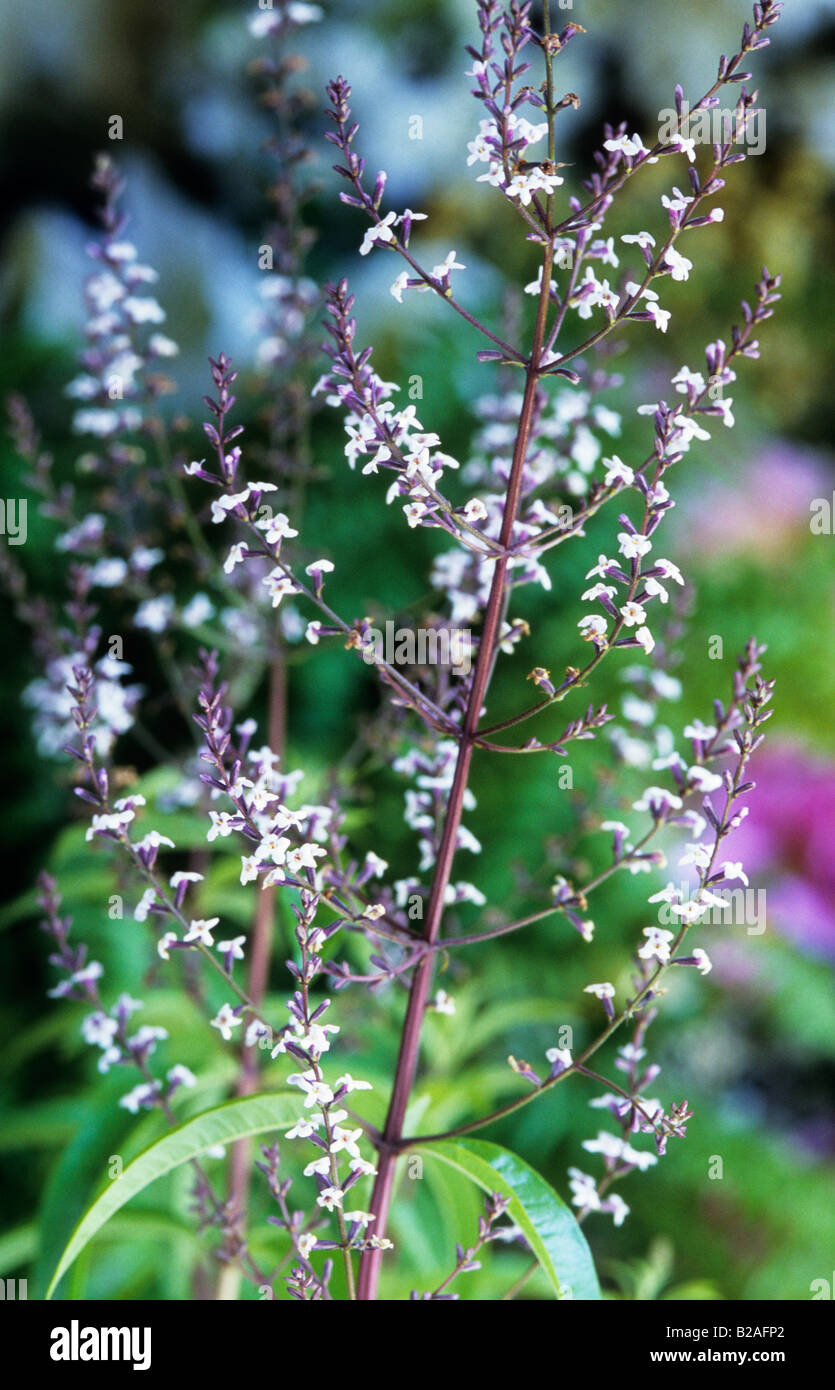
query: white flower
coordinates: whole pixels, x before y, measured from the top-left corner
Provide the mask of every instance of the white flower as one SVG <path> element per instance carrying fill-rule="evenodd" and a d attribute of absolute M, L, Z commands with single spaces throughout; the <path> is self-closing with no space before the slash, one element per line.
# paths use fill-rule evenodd
<path fill-rule="evenodd" d="M 570 1049 L 555 1047 L 547 1050 L 545 1054 L 547 1060 L 553 1065 L 559 1063 L 564 1070 L 572 1066 L 572 1055 Z"/>
<path fill-rule="evenodd" d="M 664 889 L 661 890 L 648 899 L 648 903 L 653 904 L 659 902 L 671 903 L 677 901 L 679 894 L 673 883 L 668 882 Z"/>
<path fill-rule="evenodd" d="M 304 1104 L 306 1109 L 315 1106 L 322 1107 L 331 1103 L 334 1098 L 334 1092 L 324 1081 L 317 1080 L 313 1071 L 302 1074 L 298 1073 L 291 1074 L 287 1079 L 288 1084 L 297 1086 L 305 1092 Z"/>
<path fill-rule="evenodd" d="M 614 238 L 610 236 L 605 240 L 599 239 L 592 242 L 586 254 L 601 260 L 603 264 L 617 268 L 620 264 L 618 256 L 614 250 Z"/>
<path fill-rule="evenodd" d="M 672 135 L 667 143 L 677 148 L 682 152 L 686 153 L 690 163 L 694 163 L 696 158 L 695 149 L 695 139 L 684 136 L 680 131 Z"/>
<path fill-rule="evenodd" d="M 296 1244 L 299 1253 L 302 1259 L 307 1260 L 311 1252 L 316 1246 L 318 1242 L 317 1236 L 311 1232 L 300 1234 L 297 1239 Z"/>
<path fill-rule="evenodd" d="M 661 570 L 664 577 L 673 580 L 680 585 L 684 584 L 683 576 L 677 566 L 667 559 L 661 558 L 655 561 L 655 567 Z"/>
<path fill-rule="evenodd" d="M 689 277 L 689 273 L 693 265 L 692 261 L 683 256 L 674 248 L 670 246 L 665 253 L 665 265 L 670 268 L 673 280 L 678 281 L 686 281 Z"/>
<path fill-rule="evenodd" d="M 286 595 L 297 592 L 296 582 L 280 566 L 276 566 L 261 582 L 269 591 L 273 608 L 277 608 Z"/>
<path fill-rule="evenodd" d="M 388 862 L 384 860 L 373 851 L 369 851 L 366 856 L 365 863 L 365 867 L 375 876 L 379 878 L 383 876 L 388 868 Z"/>
<path fill-rule="evenodd" d="M 298 1038 L 299 1045 L 307 1051 L 320 1055 L 330 1049 L 330 1040 L 327 1035 L 339 1033 L 339 1025 L 311 1023 L 308 1028 L 306 1033 L 301 1033 Z"/>
<path fill-rule="evenodd" d="M 685 852 L 679 859 L 679 866 L 684 866 L 692 864 L 701 869 L 707 868 L 710 864 L 711 854 L 707 846 L 700 843 L 687 844 Z"/>
<path fill-rule="evenodd" d="M 395 239 L 392 226 L 396 218 L 396 213 L 391 210 L 381 222 L 372 226 L 366 231 L 360 249 L 360 254 L 364 256 L 368 255 L 374 246 L 379 242 L 387 243 Z"/>
<path fill-rule="evenodd" d="M 199 941 L 208 947 L 214 946 L 214 939 L 212 935 L 212 930 L 219 921 L 218 917 L 210 919 L 196 919 L 191 921 L 184 939 L 187 942 Z"/>
<path fill-rule="evenodd" d="M 274 545 L 277 541 L 287 538 L 291 539 L 298 536 L 298 530 L 292 527 L 286 514 L 278 513 L 274 517 L 270 517 L 263 522 L 256 522 L 260 529 L 265 529 L 267 543 Z"/>
<path fill-rule="evenodd" d="M 590 1153 L 599 1153 L 605 1158 L 617 1160 L 622 1156 L 624 1145 L 624 1140 L 608 1131 L 600 1131 L 596 1139 L 584 1141 L 582 1147 Z"/>
<path fill-rule="evenodd" d="M 565 181 L 562 177 L 554 173 L 548 174 L 540 168 L 535 168 L 527 172 L 515 174 L 506 189 L 507 195 L 512 198 L 518 198 L 523 205 L 529 205 L 535 192 L 540 191 L 549 196 Z M 501 181 L 503 176 L 499 170 Z M 490 181 L 494 181 L 491 176 Z"/>
<path fill-rule="evenodd" d="M 435 996 L 433 1007 L 437 1012 L 451 1016 L 455 1014 L 456 1010 L 455 1000 L 443 990 L 439 989 Z"/>
<path fill-rule="evenodd" d="M 312 577 L 316 572 L 327 573 L 333 572 L 335 567 L 332 561 L 325 559 L 320 559 L 306 566 L 305 573 Z"/>
<path fill-rule="evenodd" d="M 636 639 L 647 655 L 651 653 L 655 645 L 655 640 L 650 630 L 647 626 L 642 626 L 637 629 L 635 635 Z"/>
<path fill-rule="evenodd" d="M 374 1215 L 360 1210 L 345 1212 L 345 1221 L 350 1224 L 357 1223 L 364 1229 L 369 1224 L 375 1220 Z"/>
<path fill-rule="evenodd" d="M 323 1189 L 319 1194 L 317 1198 L 317 1204 L 329 1211 L 333 1211 L 337 1207 L 341 1208 L 344 1195 L 341 1188 L 330 1186 Z"/>
<path fill-rule="evenodd" d="M 604 480 L 606 485 L 610 486 L 617 481 L 627 485 L 634 482 L 634 472 L 629 466 L 623 463 L 616 454 L 610 459 L 604 459 L 603 462 L 607 469 Z"/>
<path fill-rule="evenodd" d="M 605 577 L 607 568 L 614 563 L 604 555 L 599 555 L 597 565 L 588 571 L 585 577 L 590 578 L 596 576 Z"/>
<path fill-rule="evenodd" d="M 166 630 L 175 606 L 173 596 L 164 594 L 153 598 L 143 601 L 138 608 L 134 617 L 134 625 L 157 634 L 161 633 Z"/>
<path fill-rule="evenodd" d="M 467 522 L 471 524 L 475 522 L 487 519 L 488 513 L 487 509 L 483 501 L 478 498 L 471 498 L 465 505 L 463 509 L 463 513 Z"/>
<path fill-rule="evenodd" d="M 643 249 L 650 247 L 654 247 L 656 243 L 654 238 L 648 231 L 642 231 L 636 234 L 621 235 L 621 240 L 627 244 L 636 244 Z"/>
<path fill-rule="evenodd" d="M 337 1079 L 335 1083 L 335 1090 L 340 1091 L 343 1087 L 348 1092 L 359 1090 L 369 1090 L 373 1089 L 372 1084 L 365 1081 L 355 1080 L 351 1075 L 346 1073 Z"/>
<path fill-rule="evenodd" d="M 230 574 L 237 565 L 243 563 L 247 547 L 245 542 L 239 542 L 232 545 L 224 561 L 223 566 L 224 573 Z"/>
<path fill-rule="evenodd" d="M 261 862 L 256 854 L 251 856 L 241 856 L 241 865 L 240 882 L 243 885 L 258 878 L 259 863 Z"/>
<path fill-rule="evenodd" d="M 671 198 L 666 195 L 662 195 L 661 201 L 666 210 L 678 213 L 683 212 L 689 204 L 693 202 L 693 197 L 683 195 L 677 187 L 673 187 L 673 197 Z"/>
<path fill-rule="evenodd" d="M 196 1085 L 197 1079 L 192 1071 L 182 1064 L 176 1064 L 167 1072 L 167 1079 L 170 1083 L 182 1085 L 189 1087 Z"/>
<path fill-rule="evenodd" d="M 622 709 L 625 718 L 646 727 L 652 724 L 657 713 L 653 704 L 634 695 L 627 695 L 622 700 Z"/>
<path fill-rule="evenodd" d="M 138 1113 L 140 1106 L 151 1104 L 160 1090 L 160 1082 L 149 1083 L 141 1083 L 120 1099 L 119 1104 L 134 1114 Z"/>
<path fill-rule="evenodd" d="M 240 935 L 230 940 L 217 943 L 217 951 L 222 955 L 231 954 L 233 960 L 240 960 L 244 958 L 243 944 L 247 938 L 243 935 Z"/>
<path fill-rule="evenodd" d="M 396 299 L 398 303 L 402 303 L 403 293 L 408 284 L 408 272 L 402 271 L 390 287 L 390 294 Z"/>
<path fill-rule="evenodd" d="M 707 793 L 717 790 L 723 786 L 723 777 L 701 766 L 693 766 L 688 770 L 687 777 L 688 784 L 699 792 Z"/>
<path fill-rule="evenodd" d="M 150 297 L 140 298 L 129 296 L 123 300 L 123 308 L 134 324 L 155 323 L 162 323 L 166 317 L 165 312 L 155 299 Z"/>
<path fill-rule="evenodd" d="M 639 558 L 649 553 L 652 548 L 652 543 L 646 536 L 636 533 L 618 532 L 619 551 L 628 559 Z"/>
<path fill-rule="evenodd" d="M 657 1155 L 649 1151 L 641 1151 L 634 1149 L 629 1143 L 625 1143 L 621 1155 L 622 1160 L 644 1171 L 658 1162 Z M 661 1108 L 658 1102 L 643 1102 L 648 1112 L 653 1113 Z"/>
<path fill-rule="evenodd" d="M 532 295 L 538 295 L 542 287 L 543 266 L 539 265 L 537 279 L 528 283 L 524 287 L 524 293 Z M 555 292 L 557 287 L 555 280 L 550 280 L 550 289 Z"/>
<path fill-rule="evenodd" d="M 316 870 L 316 858 L 325 856 L 327 852 L 324 848 L 312 843 L 306 843 L 289 851 L 286 860 L 286 864 L 291 873 L 297 874 L 304 868 Z"/>
<path fill-rule="evenodd" d="M 630 1211 L 629 1207 L 623 1199 L 618 1193 L 611 1193 L 601 1205 L 601 1210 L 607 1211 L 612 1214 L 613 1224 L 617 1227 L 621 1226 Z"/>
<path fill-rule="evenodd" d="M 323 1117 L 319 1114 L 313 1114 L 299 1118 L 291 1129 L 287 1131 L 287 1138 L 308 1138 L 320 1128 L 323 1122 Z"/>
<path fill-rule="evenodd" d="M 644 585 L 646 592 L 649 597 L 656 597 L 660 598 L 661 602 L 667 604 L 669 597 L 668 591 L 653 577 L 649 577 L 644 581 Z"/>
<path fill-rule="evenodd" d="M 207 840 L 211 842 L 219 836 L 223 838 L 227 837 L 231 834 L 234 827 L 231 823 L 233 818 L 229 812 L 216 812 L 210 809 L 209 816 L 212 824 L 207 834 Z"/>
<path fill-rule="evenodd" d="M 693 372 L 685 364 L 671 380 L 671 384 L 675 385 L 678 392 L 682 394 L 687 394 L 688 388 L 692 387 L 698 396 L 705 390 L 705 381 L 703 375 L 699 372 Z"/>
<path fill-rule="evenodd" d="M 327 1155 L 323 1155 L 308 1163 L 303 1170 L 304 1176 L 310 1177 L 315 1174 L 319 1174 L 323 1176 L 328 1176 L 330 1172 L 330 1160 Z"/>
<path fill-rule="evenodd" d="M 730 880 L 740 880 L 746 887 L 750 884 L 748 877 L 743 870 L 743 866 L 741 862 L 737 862 L 725 861 L 721 866 L 722 873 L 724 878 Z"/>
<path fill-rule="evenodd" d="M 595 1179 L 589 1175 L 583 1173 L 578 1169 L 574 1167 L 568 1169 L 570 1180 L 569 1184 L 572 1192 L 572 1204 L 584 1208 L 599 1210 L 600 1206 L 600 1198 L 598 1194 Z"/>
<path fill-rule="evenodd" d="M 644 928 L 643 934 L 647 937 L 646 943 L 638 949 L 637 955 L 641 958 L 647 960 L 655 959 L 660 963 L 666 963 L 670 958 L 670 943 L 674 938 L 674 933 L 655 927 Z"/>
<path fill-rule="evenodd" d="M 661 787 L 651 786 L 646 788 L 641 798 L 633 804 L 633 809 L 640 811 L 651 810 L 653 805 L 659 805 L 664 808 L 680 810 L 683 804 L 681 798 Z"/>
<path fill-rule="evenodd" d="M 412 223 L 419 220 L 427 220 L 428 215 L 414 211 L 410 208 L 405 208 L 403 214 L 396 218 L 395 225 L 401 225 L 408 221 Z"/>
<path fill-rule="evenodd" d="M 660 308 L 658 304 L 654 302 L 647 302 L 645 311 L 649 313 L 657 329 L 662 332 L 666 332 L 671 316 L 671 311 Z"/>
<path fill-rule="evenodd" d="M 203 881 L 204 876 L 198 872 L 192 871 L 178 871 L 173 874 L 169 880 L 170 886 L 176 890 L 182 883 L 190 883 Z"/>
<path fill-rule="evenodd" d="M 293 22 L 300 25 L 317 22 L 323 18 L 324 13 L 320 5 L 306 3 L 302 0 L 291 0 L 286 9 L 287 17 Z"/>
<path fill-rule="evenodd" d="M 706 951 L 701 948 L 696 948 L 691 952 L 696 961 L 699 972 L 703 975 L 709 973 L 712 968 L 712 963 Z"/>
<path fill-rule="evenodd" d="M 443 280 L 452 270 L 465 270 L 466 266 L 457 261 L 455 250 L 449 252 L 442 262 L 433 267 L 431 273 L 432 278 L 439 280 Z"/>
<path fill-rule="evenodd" d="M 728 905 L 727 899 L 723 896 L 716 895 L 705 887 L 699 889 L 699 899 L 702 904 L 708 907 L 715 907 L 724 911 Z"/>
<path fill-rule="evenodd" d="M 594 601 L 604 594 L 610 598 L 614 597 L 617 591 L 614 586 L 604 584 L 599 582 L 582 593 L 581 598 L 582 601 Z"/>
<path fill-rule="evenodd" d="M 180 616 L 183 625 L 189 628 L 198 626 L 206 621 L 214 615 L 216 609 L 205 593 L 198 593 L 190 601 L 182 611 Z"/>
<path fill-rule="evenodd" d="M 625 155 L 631 157 L 648 153 L 639 135 L 635 133 L 630 137 L 625 134 L 617 138 L 604 141 L 604 148 L 611 152 L 620 151 Z"/>
<path fill-rule="evenodd" d="M 118 1022 L 107 1015 L 102 1011 L 98 1011 L 84 1018 L 81 1027 L 81 1032 L 85 1041 L 90 1045 L 106 1048 L 110 1047 L 119 1026 Z"/>
<path fill-rule="evenodd" d="M 620 613 L 624 623 L 628 628 L 645 622 L 646 616 L 645 610 L 641 605 L 634 601 L 629 601 L 620 608 Z"/>
<path fill-rule="evenodd" d="M 151 905 L 155 904 L 157 900 L 156 890 L 153 888 L 147 888 L 143 894 L 134 912 L 134 919 L 141 922 L 147 921 Z"/>
<path fill-rule="evenodd" d="M 581 629 L 583 639 L 588 641 L 605 639 L 607 634 L 607 625 L 605 619 L 599 615 L 586 615 L 578 621 L 578 625 Z"/>
<path fill-rule="evenodd" d="M 330 1147 L 330 1153 L 334 1154 L 344 1151 L 351 1158 L 360 1158 L 361 1154 L 356 1141 L 362 1136 L 362 1128 L 350 1131 L 335 1125 L 332 1131 L 334 1139 Z"/>
<path fill-rule="evenodd" d="M 709 904 L 692 900 L 687 902 L 678 904 L 674 903 L 670 905 L 670 910 L 682 919 L 686 924 L 691 925 L 696 921 L 708 910 Z"/>
<path fill-rule="evenodd" d="M 133 848 L 138 851 L 146 851 L 152 848 L 157 849 L 164 846 L 175 848 L 174 841 L 157 831 L 151 829 L 141 840 L 134 842 Z"/>
<path fill-rule="evenodd" d="M 732 428 L 735 423 L 735 418 L 732 411 L 733 398 L 726 398 L 714 401 L 714 407 L 721 412 L 722 423 L 728 428 Z"/>
<path fill-rule="evenodd" d="M 229 1041 L 232 1037 L 232 1029 L 240 1025 L 242 1020 L 236 1016 L 228 1003 L 224 1003 L 221 1007 L 216 1016 L 211 1022 L 211 1026 L 219 1030 L 223 1039 Z"/>
<path fill-rule="evenodd" d="M 170 959 L 169 951 L 170 947 L 178 941 L 176 933 L 170 931 L 163 934 L 157 944 L 157 950 L 160 958 L 166 961 Z"/>
<path fill-rule="evenodd" d="M 169 337 L 159 333 L 154 333 L 149 339 L 148 345 L 150 352 L 159 357 L 169 358 L 179 355 L 179 348 L 176 342 Z"/>
<path fill-rule="evenodd" d="M 679 432 L 683 435 L 683 439 L 678 442 L 680 448 L 688 449 L 693 437 L 702 441 L 710 439 L 710 433 L 705 430 L 691 417 L 679 414 L 674 417 L 673 422 Z"/>
<path fill-rule="evenodd" d="M 615 991 L 614 985 L 609 982 L 603 982 L 601 983 L 595 983 L 585 987 L 583 991 L 591 994 L 600 999 L 610 999 L 614 997 Z"/>
<path fill-rule="evenodd" d="M 352 1172 L 358 1172 L 365 1176 L 376 1176 L 377 1170 L 372 1163 L 360 1157 L 355 1157 L 350 1159 L 349 1166 Z"/>

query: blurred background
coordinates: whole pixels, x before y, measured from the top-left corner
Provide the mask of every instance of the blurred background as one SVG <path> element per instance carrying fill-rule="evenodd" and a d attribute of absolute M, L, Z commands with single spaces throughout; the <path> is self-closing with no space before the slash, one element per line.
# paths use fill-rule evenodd
<path fill-rule="evenodd" d="M 621 1229 L 594 1215 L 585 1226 L 608 1294 L 620 1298 L 806 1299 L 813 1279 L 835 1279 L 835 1116 L 835 743 L 833 661 L 832 262 L 835 6 L 830 0 L 789 0 L 769 47 L 754 63 L 768 130 L 763 152 L 730 171 L 723 224 L 694 235 L 695 274 L 662 296 L 673 317 L 667 336 L 634 324 L 628 381 L 605 398 L 625 419 L 616 450 L 629 463 L 646 454 L 648 434 L 633 406 L 658 397 L 682 363 L 701 370 L 705 343 L 728 334 L 763 265 L 783 275 L 783 301 L 761 335 L 762 361 L 743 363 L 733 390 L 736 427 L 693 449 L 672 477 L 678 502 L 663 550 L 686 572 L 691 608 L 677 645 L 685 701 L 663 709 L 674 731 L 728 692 L 735 655 L 751 632 L 767 644 L 766 673 L 779 681 L 748 824 L 729 847 L 768 899 L 766 932 L 707 927 L 714 970 L 705 981 L 682 970 L 650 1035 L 662 1072 L 653 1095 L 691 1102 L 689 1138 L 621 1189 L 633 1213 Z M 107 147 L 129 178 L 130 237 L 160 274 L 157 292 L 180 350 L 172 408 L 192 418 L 196 455 L 208 353 L 228 352 L 248 376 L 257 353 L 258 253 L 271 171 L 261 148 L 269 127 L 247 70 L 258 48 L 245 23 L 256 8 L 213 0 L 76 0 L 69 6 L 0 0 L 0 395 L 25 394 L 62 469 L 76 458 L 64 385 L 75 373 L 95 205 L 88 183 L 95 152 Z M 107 1155 L 136 1151 L 158 1120 L 133 1121 L 115 1105 L 125 1078 L 100 1077 L 77 1032 L 83 1008 L 45 999 L 54 979 L 33 909 L 32 879 L 49 864 L 97 958 L 119 964 L 119 987 L 140 991 L 149 966 L 145 947 L 114 935 L 100 907 L 108 890 L 71 826 L 66 767 L 39 758 L 20 693 L 39 674 L 28 635 L 4 601 L 2 842 L 7 858 L 0 948 L 4 1050 L 0 1129 L 0 1275 L 29 1274 L 36 1297 L 63 1236 L 96 1187 Z M 368 167 L 389 172 L 387 204 L 429 213 L 412 242 L 425 265 L 457 249 L 470 308 L 499 324 L 505 285 L 533 279 L 534 256 L 512 215 L 465 165 L 480 111 L 468 93 L 466 43 L 477 39 L 471 0 L 329 0 L 323 20 L 299 31 L 308 87 L 318 95 L 338 71 L 350 78 Z M 459 1123 L 517 1093 L 506 1054 L 539 1059 L 561 1024 L 585 1037 L 598 1021 L 581 989 L 589 979 L 627 981 L 626 955 L 645 921 L 647 880 L 618 879 L 596 899 L 593 958 L 550 921 L 476 959 L 460 952 L 441 983 L 456 997 L 456 1016 L 430 1018 L 433 1128 Z M 580 0 L 558 16 L 586 26 L 561 59 L 557 82 L 583 99 L 561 122 L 568 190 L 577 188 L 608 118 L 650 138 L 678 80 L 693 102 L 712 83 L 719 52 L 734 53 L 748 7 L 733 0 L 684 5 Z M 466 458 L 475 398 L 496 385 L 467 329 L 431 295 L 391 300 L 392 262 L 382 253 L 358 259 L 363 220 L 338 203 L 318 101 L 308 123 L 318 190 L 306 213 L 317 234 L 308 269 L 315 281 L 350 275 L 363 342 L 373 341 L 383 378 L 424 377 L 421 418 L 453 455 Z M 490 850 L 466 869 L 494 907 L 517 915 L 568 857 L 594 870 L 604 837 L 582 834 L 589 803 L 603 792 L 612 815 L 631 803 L 647 779 L 601 741 L 576 756 L 573 794 L 557 789 L 555 767 L 519 758 L 511 797 L 505 767 L 478 766 L 471 828 Z M 313 436 L 319 478 L 307 501 L 306 534 L 323 536 L 339 567 L 343 613 L 431 605 L 426 577 L 437 538 L 404 530 L 345 466 L 335 420 L 319 416 Z M 183 1184 L 172 1180 L 116 1220 L 72 1277 L 72 1297 L 191 1297 L 196 1239 L 183 1212 Z M 525 672 L 577 660 L 578 575 L 611 545 L 617 522 L 604 513 L 581 544 L 552 552 L 553 593 L 523 590 L 515 602 L 534 634 L 500 670 L 491 704 L 499 717 L 525 703 Z M 375 711 L 374 683 L 361 665 L 337 650 L 292 668 L 288 762 L 320 772 L 350 748 L 352 722 Z M 601 1126 L 581 1080 L 528 1107 L 487 1135 L 527 1156 L 567 1198 L 567 1166 L 597 1171 L 580 1145 Z M 448 1272 L 450 1240 L 469 1238 L 474 1198 L 445 1177 L 401 1192 L 398 1240 L 413 1258 L 387 1288 L 397 1297 Z M 371 766 L 353 823 L 359 848 L 375 848 L 401 877 L 416 868 L 396 775 Z M 166 1023 L 175 1056 L 206 1076 L 195 1107 L 223 1097 L 230 1064 L 203 1027 L 162 990 L 141 1021 Z M 383 1077 L 395 1054 L 395 1034 L 368 1029 L 365 1000 L 343 994 L 354 1075 Z M 670 160 L 636 183 L 621 231 L 660 228 L 659 194 L 676 181 Z M 53 529 L 31 507 L 24 562 L 34 587 L 57 596 Z M 461 1288 L 463 1297 L 497 1298 L 525 1266 L 523 1254 L 504 1248 Z M 626 686 L 610 660 L 594 693 L 619 713 Z M 20 464 L 2 437 L 3 496 L 20 496 Z M 128 741 L 122 760 L 147 772 L 148 754 Z M 108 119 L 123 116 L 124 140 L 107 144 Z M 182 815 L 178 845 L 200 834 Z M 146 685 L 155 679 L 151 653 L 138 666 Z M 828 502 L 828 534 L 809 524 Z M 459 926 L 474 930 L 479 914 L 462 908 Z M 286 993 L 280 950 L 272 987 Z M 560 709 L 536 731 L 555 737 Z M 707 1176 L 714 1156 L 723 1158 L 722 1179 Z M 384 830 L 370 836 L 372 800 Z M 724 639 L 721 660 L 709 657 L 713 637 Z M 227 881 L 229 914 L 241 910 Z"/>

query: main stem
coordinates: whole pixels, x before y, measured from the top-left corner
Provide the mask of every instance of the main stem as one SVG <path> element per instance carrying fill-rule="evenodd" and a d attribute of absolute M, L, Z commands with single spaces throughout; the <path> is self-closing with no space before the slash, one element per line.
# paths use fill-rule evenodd
<path fill-rule="evenodd" d="M 434 944 L 439 936 L 446 889 L 450 880 L 477 729 L 491 673 L 505 595 L 509 545 L 518 510 L 523 473 L 529 445 L 547 313 L 553 254 L 552 240 L 547 238 L 542 283 L 531 357 L 527 365 L 525 387 L 499 539 L 503 552 L 496 561 L 472 683 L 460 737 L 456 764 L 422 933 L 427 944 Z M 379 1150 L 378 1169 L 369 1209 L 375 1218 L 371 1232 L 380 1238 L 385 1235 L 394 1182 L 397 1150 L 417 1066 L 421 1029 L 434 967 L 433 953 L 428 952 L 415 968 L 406 1011 L 392 1092 Z M 376 1299 L 382 1256 L 380 1249 L 370 1249 L 363 1254 L 358 1283 L 359 1300 Z"/>
<path fill-rule="evenodd" d="M 275 913 L 275 889 L 261 889 L 258 897 L 252 934 L 247 993 L 256 1007 L 260 1007 L 267 989 Z M 230 1159 L 228 1208 L 231 1217 L 243 1232 L 248 1204 L 251 1169 L 252 1143 L 246 1138 L 237 1141 L 232 1148 Z M 269 679 L 267 741 L 273 752 L 282 756 L 285 742 L 286 670 L 283 653 L 279 648 L 272 662 Z M 236 1097 L 242 1098 L 254 1094 L 258 1086 L 260 1049 L 243 1044 L 240 1068 L 235 1090 Z M 231 1260 L 221 1271 L 216 1297 L 220 1301 L 234 1301 L 238 1298 L 240 1285 L 240 1268 Z"/>

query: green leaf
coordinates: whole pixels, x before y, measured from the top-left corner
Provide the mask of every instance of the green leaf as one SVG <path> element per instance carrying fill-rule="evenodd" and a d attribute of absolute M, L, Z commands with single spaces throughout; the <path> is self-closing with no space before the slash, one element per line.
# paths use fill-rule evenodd
<path fill-rule="evenodd" d="M 228 1144 L 245 1137 L 291 1126 L 299 1112 L 299 1098 L 296 1093 L 283 1092 L 230 1101 L 197 1116 L 174 1129 L 152 1144 L 126 1167 L 118 1178 L 111 1181 L 89 1208 L 76 1227 L 63 1253 L 47 1290 L 46 1299 L 51 1298 L 61 1278 L 105 1223 L 131 1199 L 160 1177 L 218 1144 Z"/>
<path fill-rule="evenodd" d="M 0 1276 L 5 1276 L 11 1271 L 25 1268 L 36 1252 L 38 1244 L 38 1233 L 34 1224 L 30 1223 L 16 1227 L 0 1236 Z"/>
<path fill-rule="evenodd" d="M 545 1272 L 557 1298 L 571 1297 L 576 1300 L 601 1300 L 601 1294 L 588 1244 L 573 1213 L 543 1177 L 516 1155 L 501 1146 L 483 1140 L 438 1141 L 422 1146 L 425 1152 L 463 1173 L 487 1193 L 497 1192 L 510 1199 L 508 1214 L 523 1232 L 533 1253 Z"/>

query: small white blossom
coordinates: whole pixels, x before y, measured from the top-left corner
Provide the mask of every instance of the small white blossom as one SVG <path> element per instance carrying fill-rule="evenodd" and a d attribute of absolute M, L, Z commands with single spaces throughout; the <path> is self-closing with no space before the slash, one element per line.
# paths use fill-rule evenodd
<path fill-rule="evenodd" d="M 212 930 L 219 921 L 218 917 L 210 919 L 196 919 L 191 921 L 187 932 L 184 938 L 185 942 L 193 942 L 198 941 L 209 947 L 214 946 L 214 939 L 212 935 Z"/>
<path fill-rule="evenodd" d="M 699 972 L 704 976 L 712 970 L 712 963 L 706 951 L 701 948 L 695 948 L 692 953 L 693 956 L 696 961 Z"/>
<path fill-rule="evenodd" d="M 219 1030 L 223 1039 L 229 1041 L 232 1037 L 232 1029 L 240 1025 L 242 1020 L 236 1016 L 228 1003 L 224 1003 L 221 1007 L 216 1016 L 211 1022 L 211 1026 Z"/>

